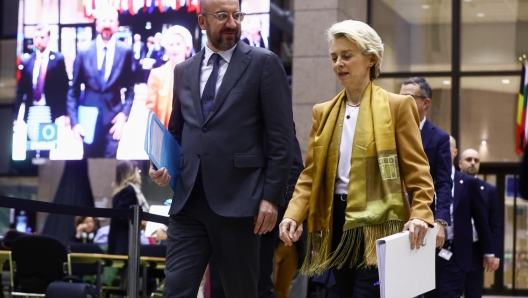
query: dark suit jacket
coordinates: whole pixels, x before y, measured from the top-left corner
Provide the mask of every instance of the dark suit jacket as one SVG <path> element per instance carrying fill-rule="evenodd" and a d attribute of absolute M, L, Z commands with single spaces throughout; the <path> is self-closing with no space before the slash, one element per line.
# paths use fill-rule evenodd
<path fill-rule="evenodd" d="M 129 235 L 129 225 L 128 220 L 119 218 L 112 218 L 110 224 L 108 239 L 108 253 L 113 254 L 128 255 L 128 247 L 129 243 L 128 239 Z M 134 188 L 130 184 L 115 195 L 112 200 L 112 208 L 117 209 L 127 209 L 134 205 L 138 204 L 137 196 Z"/>
<path fill-rule="evenodd" d="M 495 257 L 499 258 L 503 258 L 503 220 L 500 211 L 498 196 L 496 188 L 490 184 L 482 180 L 478 180 L 479 184 L 480 191 L 484 201 L 485 205 L 488 222 L 492 238 Z M 482 251 L 478 250 L 477 253 L 482 254 Z M 479 248 L 483 248 L 480 245 Z"/>
<path fill-rule="evenodd" d="M 450 225 L 450 206 L 453 202 L 453 198 L 451 193 L 452 189 L 451 170 L 451 158 L 449 136 L 447 133 L 433 125 L 430 121 L 426 120 L 421 131 L 422 141 L 423 147 L 430 164 L 430 173 L 433 179 L 436 197 L 430 207 L 434 214 L 435 220 L 440 219 L 445 221 Z"/>
<path fill-rule="evenodd" d="M 139 53 L 139 59 L 136 59 L 135 54 L 136 56 L 135 47 L 135 43 L 132 44 L 131 48 L 132 48 L 134 60 L 136 60 L 137 61 L 142 59 L 145 58 L 146 54 L 147 54 L 147 50 L 143 42 L 140 42 Z"/>
<path fill-rule="evenodd" d="M 237 217 L 256 216 L 262 198 L 284 206 L 284 195 L 292 162 L 294 133 L 291 98 L 285 71 L 279 58 L 271 52 L 261 48 L 251 47 L 242 42 L 238 42 L 207 120 L 203 120 L 200 97 L 200 71 L 204 53 L 203 49 L 198 54 L 176 66 L 174 78 L 173 107 L 168 129 L 181 145 L 180 165 L 180 174 L 177 180 L 173 201 L 169 214 L 175 214 L 179 212 L 189 197 L 200 167 L 204 190 L 209 204 L 213 211 L 222 216 Z"/>
<path fill-rule="evenodd" d="M 66 69 L 63 54 L 50 51 L 50 53 L 44 85 L 44 92 L 46 101 L 46 105 L 50 106 L 52 117 L 52 121 L 61 116 L 66 114 L 66 97 L 69 86 L 69 81 Z M 36 54 L 32 53 L 30 57 L 22 63 L 21 77 L 17 86 L 16 97 L 14 106 L 13 121 L 16 120 L 22 101 L 26 104 L 24 119 L 27 120 L 28 108 L 33 105 L 33 71 L 36 58 Z"/>
<path fill-rule="evenodd" d="M 455 170 L 454 185 L 453 218 L 454 222 L 453 256 L 461 269 L 468 272 L 471 268 L 473 245 L 473 228 L 471 220 L 473 218 L 475 227 L 477 231 L 479 240 L 478 244 L 484 254 L 492 254 L 494 253 L 492 240 L 484 201 L 481 192 L 478 180 L 475 178 Z"/>
<path fill-rule="evenodd" d="M 164 50 L 163 48 L 157 49 L 159 50 L 154 49 L 149 53 L 147 48 L 146 58 L 151 58 L 155 60 L 156 61 L 153 65 L 152 67 L 155 68 L 159 67 L 164 64 L 163 63 Z"/>
<path fill-rule="evenodd" d="M 95 39 L 88 48 L 78 51 L 74 64 L 73 77 L 72 84 L 68 92 L 67 105 L 67 110 L 70 117 L 72 127 L 78 124 L 78 119 L 77 110 L 79 105 L 98 107 L 103 125 L 108 125 L 111 121 L 119 112 L 123 112 L 127 116 L 129 115 L 134 97 L 134 93 L 133 58 L 131 47 L 117 40 L 112 70 L 104 87 L 102 86 L 99 79 L 99 72 L 97 66 L 97 52 Z M 84 97 L 84 102 L 80 102 L 81 88 L 81 84 L 85 84 Z M 125 104 L 121 103 L 121 88 L 126 88 L 125 95 Z"/>

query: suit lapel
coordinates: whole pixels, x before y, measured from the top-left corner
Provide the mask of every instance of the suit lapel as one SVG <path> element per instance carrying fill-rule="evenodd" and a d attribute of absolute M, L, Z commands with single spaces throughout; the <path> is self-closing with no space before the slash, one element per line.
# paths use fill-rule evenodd
<path fill-rule="evenodd" d="M 192 63 L 189 69 L 188 79 L 190 80 L 191 97 L 193 101 L 195 107 L 197 118 L 199 118 L 200 122 L 203 123 L 202 109 L 201 105 L 200 88 L 200 79 L 201 67 L 205 51 L 205 49 L 203 49 L 195 55 L 192 59 L 193 59 Z"/>
<path fill-rule="evenodd" d="M 36 59 L 36 53 L 33 53 L 29 59 L 28 62 L 28 68 L 27 70 L 30 75 L 31 82 L 33 82 L 33 75 L 34 67 Z"/>
<path fill-rule="evenodd" d="M 87 69 L 92 69 L 94 74 L 95 74 L 96 79 L 94 80 L 95 82 L 96 80 L 99 91 L 101 88 L 101 84 L 99 80 L 98 66 L 97 59 L 97 49 L 96 42 L 95 39 L 92 43 L 90 50 L 90 53 L 87 58 L 88 59 L 88 63 L 90 67 Z"/>
<path fill-rule="evenodd" d="M 227 96 L 231 90 L 236 84 L 241 76 L 244 72 L 251 61 L 251 57 L 247 53 L 251 51 L 251 47 L 243 42 L 239 41 L 237 46 L 234 52 L 225 74 L 223 78 L 221 86 L 220 86 L 217 94 L 211 111 L 206 121 L 207 122 L 216 112 L 225 100 Z"/>
<path fill-rule="evenodd" d="M 426 148 L 428 144 L 431 140 L 434 132 L 434 127 L 426 118 L 426 120 L 423 127 L 421 131 L 422 143 L 424 148 Z"/>

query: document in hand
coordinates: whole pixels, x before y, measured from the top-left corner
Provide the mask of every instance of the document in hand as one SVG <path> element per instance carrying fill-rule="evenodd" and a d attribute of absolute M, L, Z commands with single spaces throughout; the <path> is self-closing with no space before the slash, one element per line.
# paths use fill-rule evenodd
<path fill-rule="evenodd" d="M 429 228 L 424 240 L 424 244 L 420 249 L 410 250 L 409 232 L 406 231 L 376 240 L 376 246 L 380 284 L 381 298 L 403 298 L 414 297 L 434 289 L 435 287 L 435 278 L 436 236 L 438 227 L 435 224 L 435 228 Z"/>
<path fill-rule="evenodd" d="M 149 112 L 144 148 L 150 159 L 156 168 L 160 169 L 164 167 L 167 169 L 171 178 L 170 185 L 173 190 L 175 189 L 176 180 L 179 173 L 180 146 L 178 143 L 153 112 Z"/>

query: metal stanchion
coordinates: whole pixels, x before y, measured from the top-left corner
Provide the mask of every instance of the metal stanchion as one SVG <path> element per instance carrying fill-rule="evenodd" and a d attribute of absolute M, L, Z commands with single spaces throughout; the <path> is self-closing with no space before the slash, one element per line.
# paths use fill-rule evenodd
<path fill-rule="evenodd" d="M 139 252 L 140 246 L 140 234 L 141 222 L 140 218 L 142 210 L 139 205 L 134 205 L 130 207 L 131 215 L 129 219 L 129 241 L 128 264 L 128 276 L 127 293 L 127 297 L 132 298 L 138 298 L 139 271 L 140 261 L 140 256 Z"/>

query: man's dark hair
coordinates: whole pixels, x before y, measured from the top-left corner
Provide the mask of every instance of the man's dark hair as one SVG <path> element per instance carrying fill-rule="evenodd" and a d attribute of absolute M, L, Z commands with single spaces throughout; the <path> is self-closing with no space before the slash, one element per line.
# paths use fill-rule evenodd
<path fill-rule="evenodd" d="M 41 24 L 39 24 L 35 26 L 35 31 L 43 31 L 47 32 L 48 36 L 50 36 L 50 28 L 48 26 Z"/>
<path fill-rule="evenodd" d="M 432 99 L 432 94 L 433 96 L 432 90 L 429 84 L 424 78 L 418 77 L 411 77 L 403 82 L 403 85 L 414 84 L 418 85 L 421 93 L 422 93 L 422 96 Z"/>

